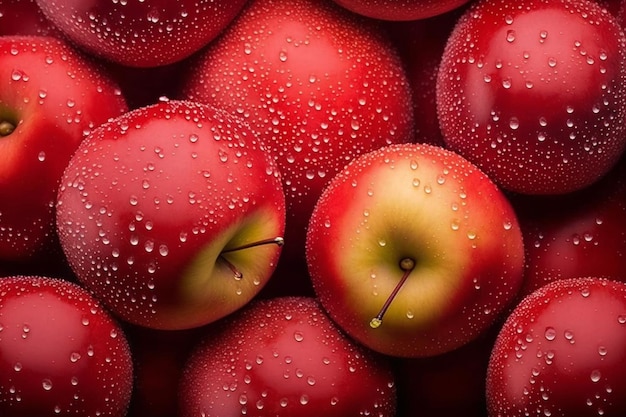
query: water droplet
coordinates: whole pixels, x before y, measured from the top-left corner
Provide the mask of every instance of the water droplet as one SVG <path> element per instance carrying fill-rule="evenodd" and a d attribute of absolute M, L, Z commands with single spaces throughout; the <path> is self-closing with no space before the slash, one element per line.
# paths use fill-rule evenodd
<path fill-rule="evenodd" d="M 593 370 L 590 375 L 590 377 L 591 381 L 595 383 L 599 381 L 601 378 L 601 372 L 598 370 Z"/>
<path fill-rule="evenodd" d="M 556 337 L 556 330 L 552 327 L 547 327 L 545 330 L 544 335 L 547 341 L 553 341 Z"/>
<path fill-rule="evenodd" d="M 299 342 L 303 341 L 304 337 L 302 333 L 302 332 L 297 331 L 295 332 L 294 333 L 294 339 L 298 342 Z"/>
<path fill-rule="evenodd" d="M 42 382 L 42 386 L 44 390 L 48 391 L 52 389 L 52 383 L 50 379 L 43 379 Z"/>
<path fill-rule="evenodd" d="M 511 43 L 515 41 L 516 33 L 514 30 L 508 30 L 506 36 L 506 38 L 507 42 Z"/>

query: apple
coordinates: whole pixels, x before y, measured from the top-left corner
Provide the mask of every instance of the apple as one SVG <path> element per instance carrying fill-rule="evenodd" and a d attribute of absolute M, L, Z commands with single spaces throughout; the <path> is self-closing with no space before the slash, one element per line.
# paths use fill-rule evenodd
<path fill-rule="evenodd" d="M 180 417 L 197 416 L 214 417 L 252 415 L 258 417 L 291 416 L 308 417 L 317 416 L 335 417 L 375 415 L 381 417 L 394 417 L 396 406 L 396 389 L 393 373 L 387 360 L 355 343 L 337 328 L 314 298 L 306 297 L 278 297 L 273 299 L 254 301 L 239 312 L 210 327 L 193 352 L 185 365 L 179 391 Z"/>
<path fill-rule="evenodd" d="M 0 36 L 0 153 L 4 157 L 0 170 L 0 261 L 26 261 L 36 263 L 44 253 L 59 247 L 55 239 L 54 208 L 59 180 L 68 161 L 88 132 L 113 117 L 120 115 L 128 109 L 118 87 L 91 59 L 78 53 L 66 43 L 56 38 L 31 36 Z"/>
<path fill-rule="evenodd" d="M 160 1 L 94 0 L 90 1 L 76 0 L 36 0 L 45 16 L 56 25 L 59 31 L 76 44 L 92 54 L 123 65 L 138 67 L 153 67 L 170 64 L 182 60 L 201 49 L 216 38 L 240 12 L 246 2 L 245 0 L 194 0 Z"/>
<path fill-rule="evenodd" d="M 241 307 L 257 294 L 270 277 L 280 254 L 285 221 L 285 203 L 278 169 L 268 151 L 246 124 L 237 117 L 217 108 L 193 102 L 172 100 L 133 110 L 99 127 L 86 138 L 71 159 L 63 174 L 57 202 L 57 229 L 64 252 L 79 281 L 93 292 L 117 316 L 131 323 L 157 329 L 172 330 L 201 326 L 223 317 Z"/>
<path fill-rule="evenodd" d="M 180 97 L 214 105 L 244 117 L 274 155 L 282 175 L 287 207 L 286 245 L 276 275 L 270 284 L 275 290 L 272 295 L 284 295 L 284 290 L 307 294 L 308 283 L 296 278 L 306 276 L 306 262 L 303 255 L 306 229 L 312 209 L 324 186 L 348 161 L 361 153 L 394 143 L 411 141 L 414 136 L 411 91 L 401 60 L 382 28 L 345 11 L 328 1 L 306 0 L 253 0 L 232 25 L 216 40 L 190 62 Z"/>
<path fill-rule="evenodd" d="M 395 0 L 333 0 L 339 5 L 346 8 L 351 11 L 371 18 L 394 21 L 412 21 L 429 18 L 440 15 L 460 7 L 470 1 L 468 0 L 405 0 L 401 1 Z"/>
<path fill-rule="evenodd" d="M 314 209 L 307 236 L 306 254 L 313 286 L 323 306 L 342 329 L 367 347 L 384 354 L 402 357 L 425 357 L 451 351 L 473 340 L 490 327 L 515 296 L 522 283 L 524 256 L 523 241 L 516 214 L 503 192 L 481 171 L 459 155 L 439 147 L 423 144 L 403 144 L 384 147 L 356 158 L 331 180 Z"/>
<path fill-rule="evenodd" d="M 626 65 L 626 38 L 616 18 L 596 3 L 588 0 L 550 1 L 528 0 L 521 4 L 504 0 L 483 0 L 475 2 L 460 19 L 448 41 L 442 57 L 437 83 L 437 105 L 440 123 L 446 147 L 459 153 L 477 165 L 502 188 L 523 194 L 562 194 L 578 190 L 590 185 L 607 173 L 621 156 L 626 145 Z"/>
<path fill-rule="evenodd" d="M 626 412 L 626 305 L 626 283 L 590 277 L 558 280 L 545 285 L 522 300 L 507 319 L 498 335 L 489 361 L 486 385 L 489 417 L 504 416 L 508 417 L 534 415 L 556 416 L 623 416 Z"/>
<path fill-rule="evenodd" d="M 548 283 L 558 279 L 575 278 L 581 276 L 595 276 L 622 281 L 626 281 L 626 232 L 623 221 L 626 217 L 626 160 L 622 160 L 612 171 L 592 186 L 566 195 L 536 196 L 520 195 L 512 196 L 511 201 L 517 213 L 524 238 L 526 258 L 524 283 L 518 295 L 519 299 Z"/>
<path fill-rule="evenodd" d="M 125 415 L 131 397 L 133 374 L 131 352 L 122 328 L 93 296 L 83 288 L 68 281 L 39 276 L 13 276 L 0 279 L 0 415 L 16 417 L 21 416 L 42 416 L 72 415 L 121 417 Z"/>

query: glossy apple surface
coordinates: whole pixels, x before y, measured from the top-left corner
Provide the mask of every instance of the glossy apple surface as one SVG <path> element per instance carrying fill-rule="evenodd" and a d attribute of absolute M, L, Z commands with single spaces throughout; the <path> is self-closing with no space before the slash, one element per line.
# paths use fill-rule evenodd
<path fill-rule="evenodd" d="M 217 37 L 221 32 L 237 15 L 245 4 L 245 0 L 196 0 L 158 1 L 64 0 L 36 0 L 46 17 L 56 25 L 61 32 L 75 43 L 93 54 L 124 65 L 139 67 L 152 67 L 169 64 L 182 60 L 200 49 Z"/>
<path fill-rule="evenodd" d="M 0 414 L 4 416 L 54 416 L 61 415 L 124 416 L 128 407 L 132 389 L 133 369 L 130 350 L 124 333 L 118 324 L 92 295 L 83 288 L 64 280 L 33 276 L 13 276 L 0 279 Z"/>
<path fill-rule="evenodd" d="M 228 30 L 190 65 L 188 79 L 183 87 L 184 97 L 212 104 L 244 117 L 274 154 L 282 175 L 287 204 L 286 260 L 298 260 L 286 267 L 276 283 L 292 288 L 293 278 L 307 274 L 303 255 L 306 229 L 311 210 L 325 185 L 349 160 L 362 153 L 392 143 L 411 141 L 414 137 L 411 92 L 401 63 L 394 48 L 378 27 L 347 12 L 330 3 L 313 0 L 254 0 Z"/>
<path fill-rule="evenodd" d="M 522 236 L 514 210 L 502 192 L 480 170 L 457 154 L 431 145 L 405 144 L 385 147 L 358 157 L 332 180 L 315 207 L 307 235 L 307 258 L 313 286 L 323 305 L 338 325 L 354 338 L 372 349 L 388 355 L 411 357 L 435 355 L 455 349 L 475 338 L 492 324 L 518 291 L 522 282 L 524 255 Z M 413 264 L 410 268 L 403 266 L 406 260 Z"/>
<path fill-rule="evenodd" d="M 315 299 L 307 297 L 278 297 L 270 300 L 255 301 L 234 316 L 228 318 L 216 328 L 210 329 L 186 363 L 180 387 L 180 415 L 184 417 L 202 415 L 208 417 L 250 415 L 260 417 L 297 415 L 301 417 L 318 416 L 338 417 L 368 415 L 383 417 L 393 417 L 396 406 L 396 390 L 393 374 L 386 360 L 355 343 L 336 327 Z"/>
<path fill-rule="evenodd" d="M 534 292 L 523 300 L 510 315 L 502 328 L 494 345 L 488 369 L 486 387 L 489 415 L 510 417 L 533 415 L 566 416 L 621 416 L 626 410 L 626 283 L 594 278 L 574 278 L 552 282 Z"/>
<path fill-rule="evenodd" d="M 626 144 L 626 88 L 625 79 L 626 39 L 616 18 L 593 1 L 526 1 L 523 8 L 507 0 L 483 0 L 475 3 L 461 18 L 449 39 L 443 55 L 438 78 L 438 113 L 446 146 L 478 165 L 500 186 L 512 191 L 529 194 L 559 194 L 575 191 L 591 184 L 607 173 L 620 157 Z"/>
<path fill-rule="evenodd" d="M 132 323 L 160 329 L 179 329 L 203 325 L 222 317 L 247 303 L 266 283 L 275 267 L 281 249 L 277 243 L 239 250 L 235 249 L 249 244 L 282 236 L 285 220 L 284 198 L 279 175 L 272 158 L 251 130 L 239 119 L 213 107 L 190 102 L 168 101 L 131 111 L 100 127 L 84 140 L 63 174 L 57 205 L 57 226 L 64 251 L 79 280 L 96 294 L 116 314 Z"/>
<path fill-rule="evenodd" d="M 333 0 L 338 4 L 346 8 L 351 11 L 371 18 L 394 21 L 411 21 L 429 18 L 440 15 L 455 9 L 469 2 L 469 0 L 368 0 Z"/>
<path fill-rule="evenodd" d="M 0 38 L 0 153 L 3 159 L 0 167 L 0 261 L 27 260 L 37 262 L 38 256 L 55 244 L 54 209 L 59 179 L 71 156 L 87 133 L 109 119 L 121 115 L 127 108 L 118 86 L 90 60 L 73 49 L 67 43 L 52 37 L 5 36 Z"/>

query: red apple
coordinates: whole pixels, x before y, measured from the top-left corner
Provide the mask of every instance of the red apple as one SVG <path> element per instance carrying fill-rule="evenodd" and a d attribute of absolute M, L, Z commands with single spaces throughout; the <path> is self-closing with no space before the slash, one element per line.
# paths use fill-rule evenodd
<path fill-rule="evenodd" d="M 58 28 L 66 37 L 93 54 L 124 65 L 139 67 L 151 67 L 169 64 L 179 61 L 191 55 L 215 39 L 243 8 L 246 0 L 180 0 L 176 1 L 78 0 L 36 0 L 43 12 Z"/>
<path fill-rule="evenodd" d="M 314 288 L 322 304 L 340 327 L 357 340 L 372 349 L 385 354 L 404 357 L 422 357 L 448 352 L 474 339 L 493 324 L 503 310 L 514 298 L 522 283 L 524 252 L 522 237 L 515 212 L 505 196 L 483 172 L 457 154 L 431 145 L 406 144 L 390 146 L 365 154 L 354 160 L 332 180 L 314 208 L 307 237 L 307 259 Z"/>
<path fill-rule="evenodd" d="M 512 191 L 529 194 L 557 194 L 571 192 L 592 184 L 609 171 L 620 157 L 626 145 L 626 65 L 626 38 L 616 18 L 590 0 L 550 1 L 528 0 L 521 2 L 502 0 L 483 0 L 475 3 L 461 18 L 449 40 L 443 55 L 438 78 L 438 113 L 446 146 L 462 155 L 480 167 L 500 186 Z"/>
<path fill-rule="evenodd" d="M 294 278 L 306 276 L 304 245 L 307 224 L 313 207 L 324 186 L 349 160 L 362 153 L 392 143 L 411 141 L 414 137 L 411 93 L 402 64 L 388 38 L 382 35 L 382 29 L 339 8 L 327 1 L 307 0 L 253 0 L 226 32 L 191 63 L 189 76 L 183 87 L 183 97 L 212 104 L 244 117 L 274 154 L 282 174 L 287 204 L 287 218 L 286 245 L 277 276 L 269 285 L 294 288 Z"/>
<path fill-rule="evenodd" d="M 558 417 L 609 416 L 624 416 L 626 412 L 626 283 L 595 278 L 571 278 L 552 282 L 534 292 L 523 300 L 510 315 L 501 330 L 494 345 L 488 368 L 486 390 L 490 417 L 509 417 L 535 415 Z"/>
<path fill-rule="evenodd" d="M 315 299 L 306 297 L 280 297 L 269 300 L 255 301 L 235 315 L 226 319 L 206 334 L 186 364 L 180 387 L 180 415 L 214 417 L 252 415 L 257 417 L 292 416 L 306 417 L 313 416 L 338 417 L 375 415 L 380 417 L 393 416 L 396 408 L 396 389 L 391 367 L 385 359 L 355 343 L 341 332 L 328 317 Z"/>
<path fill-rule="evenodd" d="M 519 295 L 520 299 L 551 281 L 582 276 L 594 276 L 626 281 L 626 232 L 624 219 L 626 219 L 626 161 L 621 161 L 618 166 L 596 184 L 582 190 L 564 195 L 548 196 L 514 196 L 511 200 L 516 210 L 524 237 L 526 258 L 524 283 Z"/>
<path fill-rule="evenodd" d="M 27 260 L 33 264 L 42 252 L 55 245 L 54 211 L 58 182 L 71 156 L 89 131 L 127 110 L 126 104 L 116 84 L 102 73 L 99 67 L 62 41 L 52 37 L 0 37 L 0 153 L 4 156 L 0 169 L 0 261 Z"/>
<path fill-rule="evenodd" d="M 33 276 L 13 276 L 0 279 L 0 416 L 56 416 L 60 415 L 109 416 L 124 416 L 129 404 L 132 388 L 133 370 L 130 350 L 124 333 L 118 324 L 92 295 L 83 288 L 64 280 Z"/>
<path fill-rule="evenodd" d="M 362 0 L 333 0 L 338 4 L 353 12 L 372 18 L 394 21 L 411 21 L 428 18 L 440 15 L 460 7 L 470 1 L 468 0 Z"/>
<path fill-rule="evenodd" d="M 97 295 L 118 316 L 132 323 L 158 329 L 181 329 L 203 325 L 229 314 L 247 303 L 265 284 L 271 275 L 280 254 L 285 221 L 285 204 L 279 173 L 272 158 L 251 130 L 238 118 L 211 106 L 181 101 L 168 101 L 131 111 L 96 129 L 86 138 L 72 158 L 63 176 L 57 204 L 57 227 L 64 251 L 79 280 Z"/>

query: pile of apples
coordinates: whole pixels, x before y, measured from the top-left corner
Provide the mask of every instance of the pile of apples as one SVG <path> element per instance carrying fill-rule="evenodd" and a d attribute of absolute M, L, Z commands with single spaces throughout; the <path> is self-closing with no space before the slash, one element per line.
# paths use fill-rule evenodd
<path fill-rule="evenodd" d="M 626 161 L 626 0 L 203 0 L 0 0 L 0 416 L 228 417 L 233 416 L 417 417 L 626 416 Z"/>

